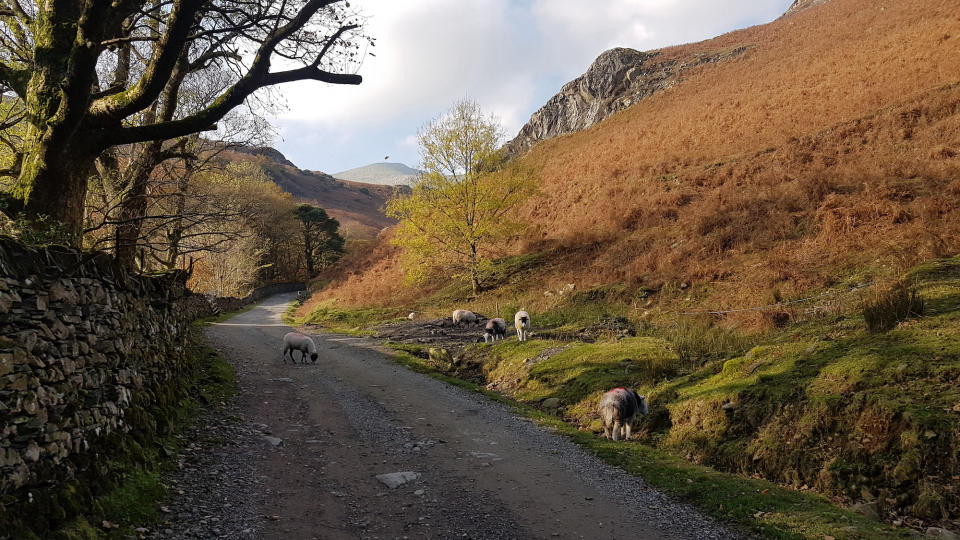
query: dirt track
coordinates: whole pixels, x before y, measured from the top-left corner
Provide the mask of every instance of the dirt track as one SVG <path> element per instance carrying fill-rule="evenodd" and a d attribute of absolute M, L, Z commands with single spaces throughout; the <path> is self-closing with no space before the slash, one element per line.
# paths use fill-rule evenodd
<path fill-rule="evenodd" d="M 315 364 L 280 364 L 280 337 L 289 330 L 279 321 L 291 295 L 271 297 L 255 309 L 208 329 L 207 338 L 237 367 L 241 391 L 228 420 L 207 418 L 209 439 L 222 441 L 211 448 L 201 445 L 188 452 L 183 473 L 171 480 L 181 493 L 170 505 L 170 521 L 153 537 L 212 538 L 730 538 L 738 536 L 688 507 L 663 497 L 634 478 L 584 453 L 579 447 L 516 416 L 501 405 L 394 365 L 372 340 L 314 333 L 321 359 Z M 378 480 L 377 474 L 412 471 L 420 477 L 392 490 Z"/>

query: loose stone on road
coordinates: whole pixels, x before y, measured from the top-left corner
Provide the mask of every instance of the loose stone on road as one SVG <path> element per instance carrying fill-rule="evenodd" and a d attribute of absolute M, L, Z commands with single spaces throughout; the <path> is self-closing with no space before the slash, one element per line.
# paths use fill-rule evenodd
<path fill-rule="evenodd" d="M 207 413 L 195 436 L 208 442 L 184 453 L 181 472 L 169 479 L 177 493 L 170 505 L 169 522 L 152 537 L 189 538 L 457 538 L 494 539 L 555 538 L 737 538 L 738 534 L 646 487 L 640 480 L 603 463 L 569 441 L 516 416 L 504 406 L 398 366 L 373 341 L 330 334 L 312 334 L 320 356 L 316 364 L 281 364 L 281 337 L 289 330 L 279 318 L 294 296 L 278 294 L 249 311 L 207 330 L 208 341 L 236 367 L 241 391 L 225 417 Z"/>

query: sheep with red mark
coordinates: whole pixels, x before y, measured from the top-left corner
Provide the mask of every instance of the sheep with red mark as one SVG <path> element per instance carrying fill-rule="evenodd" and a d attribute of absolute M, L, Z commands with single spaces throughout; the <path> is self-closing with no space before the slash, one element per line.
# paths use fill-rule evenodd
<path fill-rule="evenodd" d="M 637 414 L 648 415 L 648 407 L 646 398 L 634 391 L 619 387 L 609 391 L 603 395 L 598 405 L 598 409 L 603 425 L 605 437 L 616 441 L 621 436 L 627 441 L 631 435 L 631 424 Z"/>
<path fill-rule="evenodd" d="M 487 321 L 484 332 L 484 342 L 491 343 L 497 340 L 503 340 L 505 336 L 507 328 L 507 324 L 504 319 L 497 317 Z"/>

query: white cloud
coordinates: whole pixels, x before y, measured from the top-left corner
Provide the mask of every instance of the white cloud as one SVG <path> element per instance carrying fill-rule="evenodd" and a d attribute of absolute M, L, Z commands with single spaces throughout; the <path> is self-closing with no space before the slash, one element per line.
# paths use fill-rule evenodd
<path fill-rule="evenodd" d="M 341 170 L 367 164 L 368 156 L 387 155 L 414 166 L 418 159 L 409 138 L 417 129 L 449 108 L 458 98 L 469 97 L 500 118 L 510 139 L 536 110 L 567 81 L 583 73 L 596 56 L 608 48 L 622 46 L 645 50 L 673 44 L 705 39 L 740 27 L 769 21 L 786 9 L 791 0 L 596 0 L 589 2 L 574 0 L 353 0 L 353 4 L 369 16 L 364 29 L 378 41 L 359 70 L 365 81 L 359 86 L 325 85 L 310 81 L 281 86 L 290 108 L 278 118 L 283 141 L 277 145 L 298 165 L 310 169 Z"/>

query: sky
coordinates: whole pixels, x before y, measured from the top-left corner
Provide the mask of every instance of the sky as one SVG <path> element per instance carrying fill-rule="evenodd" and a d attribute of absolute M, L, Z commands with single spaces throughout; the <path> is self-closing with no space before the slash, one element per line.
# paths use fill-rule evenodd
<path fill-rule="evenodd" d="M 772 21 L 787 10 L 791 0 L 409 0 L 352 0 L 350 5 L 365 14 L 364 31 L 376 39 L 376 45 L 352 71 L 364 76 L 360 86 L 331 85 L 309 80 L 286 84 L 277 89 L 285 106 L 270 119 L 278 134 L 273 145 L 300 168 L 331 173 L 382 161 L 401 162 L 416 168 L 420 161 L 415 133 L 462 98 L 469 98 L 500 119 L 507 139 L 513 138 L 534 113 L 567 82 L 581 75 L 601 52 L 614 47 L 628 47 L 643 51 L 704 40 L 730 31 Z"/>

